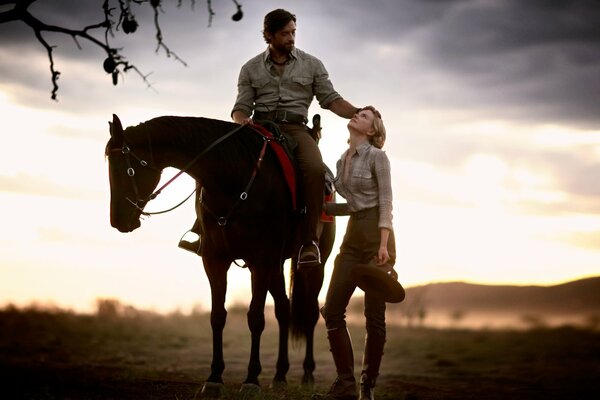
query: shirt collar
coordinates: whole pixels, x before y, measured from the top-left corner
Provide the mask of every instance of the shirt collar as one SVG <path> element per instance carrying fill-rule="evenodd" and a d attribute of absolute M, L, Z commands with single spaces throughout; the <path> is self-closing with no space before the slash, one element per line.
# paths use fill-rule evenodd
<path fill-rule="evenodd" d="M 356 153 L 360 155 L 361 154 L 367 151 L 372 145 L 367 141 L 368 142 L 363 143 L 356 147 Z"/>

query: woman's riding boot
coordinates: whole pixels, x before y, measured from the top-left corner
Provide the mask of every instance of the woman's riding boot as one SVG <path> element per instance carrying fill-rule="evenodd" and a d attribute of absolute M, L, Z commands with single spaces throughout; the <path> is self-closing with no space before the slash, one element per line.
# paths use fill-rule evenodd
<path fill-rule="evenodd" d="M 385 336 L 371 333 L 372 334 L 367 333 L 365 340 L 365 348 L 363 358 L 363 363 L 360 381 L 360 393 L 359 400 L 374 400 L 374 389 L 377 377 L 378 377 L 385 343 Z"/>
<path fill-rule="evenodd" d="M 313 395 L 313 399 L 318 400 L 358 400 L 356 381 L 354 374 L 354 359 L 352 345 L 349 333 L 346 328 L 339 328 L 328 331 L 328 338 L 337 373 L 337 377 L 327 394 L 317 394 Z"/>

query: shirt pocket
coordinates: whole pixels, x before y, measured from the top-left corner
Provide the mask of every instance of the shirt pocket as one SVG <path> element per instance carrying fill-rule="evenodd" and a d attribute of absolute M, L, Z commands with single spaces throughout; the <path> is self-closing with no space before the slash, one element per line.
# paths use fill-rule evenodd
<path fill-rule="evenodd" d="M 252 87 L 255 92 L 257 97 L 261 96 L 270 95 L 274 94 L 275 90 L 274 85 L 270 84 L 270 80 L 267 78 L 256 78 L 252 80 Z"/>
<path fill-rule="evenodd" d="M 353 172 L 352 177 L 353 185 L 355 190 L 362 192 L 371 192 L 374 185 L 375 180 L 373 175 L 370 170 L 361 170 Z"/>
<path fill-rule="evenodd" d="M 269 81 L 269 79 L 267 78 L 254 78 L 252 81 L 252 87 L 257 88 L 261 88 L 267 85 Z"/>
<path fill-rule="evenodd" d="M 291 88 L 293 92 L 297 92 L 302 94 L 305 96 L 312 98 L 313 93 L 312 86 L 314 80 L 312 76 L 296 76 L 291 78 Z"/>

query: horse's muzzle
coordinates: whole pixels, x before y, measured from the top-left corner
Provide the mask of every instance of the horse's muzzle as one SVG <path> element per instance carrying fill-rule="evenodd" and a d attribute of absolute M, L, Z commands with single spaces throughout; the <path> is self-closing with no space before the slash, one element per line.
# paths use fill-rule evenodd
<path fill-rule="evenodd" d="M 141 226 L 141 222 L 140 222 L 139 218 L 130 220 L 128 223 L 124 223 L 121 221 L 115 221 L 115 220 L 111 218 L 111 226 L 119 231 L 123 233 L 128 233 L 133 231 Z"/>

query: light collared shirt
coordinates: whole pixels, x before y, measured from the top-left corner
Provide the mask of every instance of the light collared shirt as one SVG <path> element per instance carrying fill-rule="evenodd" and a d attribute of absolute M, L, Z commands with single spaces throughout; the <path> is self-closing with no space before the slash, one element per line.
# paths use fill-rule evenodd
<path fill-rule="evenodd" d="M 346 150 L 337 162 L 337 175 L 334 182 L 337 192 L 346 199 L 349 211 L 352 213 L 379 206 L 379 228 L 385 228 L 393 230 L 392 219 L 392 201 L 391 170 L 389 159 L 384 151 L 375 147 L 369 143 L 363 143 L 357 147 L 351 158 L 350 168 L 346 175 L 346 156 L 350 150 Z"/>
<path fill-rule="evenodd" d="M 253 58 L 242 66 L 238 80 L 238 95 L 232 112 L 242 111 L 250 117 L 254 110 L 261 112 L 269 112 L 277 110 L 282 110 L 301 115 L 308 119 L 308 109 L 314 97 L 316 97 L 321 107 L 327 109 L 332 102 L 341 97 L 334 89 L 328 73 L 323 64 L 319 59 L 296 48 L 293 49 L 282 75 L 278 74 L 270 57 L 269 48 L 267 50 Z"/>

